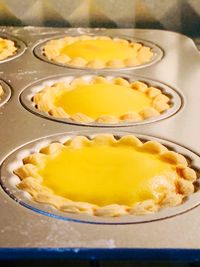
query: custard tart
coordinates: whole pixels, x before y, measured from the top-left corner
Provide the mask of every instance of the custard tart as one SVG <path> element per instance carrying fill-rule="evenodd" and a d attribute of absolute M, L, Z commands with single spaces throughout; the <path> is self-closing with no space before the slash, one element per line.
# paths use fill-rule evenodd
<path fill-rule="evenodd" d="M 16 48 L 15 43 L 11 40 L 10 40 L 3 38 L 0 37 L 0 60 L 3 60 L 15 54 L 17 50 L 17 46 Z"/>
<path fill-rule="evenodd" d="M 73 67 L 82 68 L 91 68 L 95 69 L 110 68 L 119 68 L 132 67 L 147 63 L 153 58 L 153 52 L 151 48 L 144 45 L 140 43 L 130 41 L 123 39 L 117 38 L 113 38 L 106 36 L 87 36 L 84 35 L 80 36 L 67 36 L 59 39 L 51 40 L 46 43 L 43 48 L 43 53 L 47 58 L 48 60 L 59 63 L 66 64 Z"/>
<path fill-rule="evenodd" d="M 188 196 L 194 192 L 194 183 L 197 179 L 196 172 L 188 166 L 188 162 L 184 156 L 168 149 L 160 143 L 152 140 L 142 141 L 133 135 L 127 135 L 117 138 L 111 134 L 98 134 L 90 138 L 83 136 L 77 136 L 68 138 L 64 143 L 56 142 L 50 144 L 39 151 L 24 158 L 23 165 L 13 172 L 21 179 L 16 187 L 29 193 L 34 201 L 52 206 L 61 211 L 73 213 L 84 213 L 97 216 L 107 216 L 112 217 L 124 215 L 140 215 L 157 212 L 162 208 L 180 205 Z"/>
<path fill-rule="evenodd" d="M 69 119 L 73 121 L 87 123 L 93 122 L 104 123 L 136 122 L 139 122 L 160 115 L 171 107 L 170 98 L 160 89 L 140 81 L 131 82 L 124 78 L 119 77 L 111 79 L 99 76 L 94 76 L 90 81 L 81 77 L 79 78 L 75 78 L 69 82 L 58 82 L 45 87 L 33 96 L 33 101 L 36 108 L 54 117 Z"/>

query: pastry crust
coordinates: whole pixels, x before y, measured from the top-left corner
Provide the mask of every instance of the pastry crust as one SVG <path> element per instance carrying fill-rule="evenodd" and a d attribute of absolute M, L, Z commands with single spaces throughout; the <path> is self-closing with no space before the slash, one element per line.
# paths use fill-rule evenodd
<path fill-rule="evenodd" d="M 34 201 L 51 205 L 64 212 L 79 213 L 84 213 L 97 216 L 106 216 L 113 217 L 130 214 L 137 215 L 141 215 L 156 212 L 162 208 L 176 206 L 182 203 L 185 199 L 187 197 L 194 192 L 194 183 L 197 178 L 196 172 L 188 166 L 187 161 L 184 156 L 172 151 L 170 151 L 164 146 L 156 141 L 151 141 L 143 142 L 133 135 L 126 135 L 117 140 L 112 134 L 99 134 L 90 139 L 84 136 L 78 136 L 70 138 L 64 143 L 54 142 L 43 148 L 38 152 L 23 159 L 23 166 L 13 171 L 21 180 L 17 186 L 20 189 L 28 192 L 32 197 Z M 164 185 L 155 187 L 153 199 L 147 199 L 141 202 L 137 202 L 132 206 L 121 205 L 114 203 L 110 205 L 102 206 L 95 205 L 92 203 L 74 201 L 57 195 L 49 188 L 42 185 L 43 178 L 39 173 L 39 169 L 45 164 L 45 160 L 49 157 L 62 150 L 65 146 L 74 149 L 80 148 L 92 143 L 98 145 L 112 145 L 125 144 L 137 150 L 152 154 L 159 158 L 161 161 L 171 163 L 177 174 L 177 178 Z"/>
<path fill-rule="evenodd" d="M 123 39 L 117 38 L 113 38 L 106 36 L 87 36 L 84 35 L 80 36 L 67 36 L 63 38 L 48 41 L 43 48 L 43 54 L 51 61 L 78 68 L 91 68 L 95 69 L 110 68 L 119 68 L 132 67 L 140 65 L 148 62 L 153 58 L 153 53 L 150 47 L 147 47 L 139 43 L 133 42 Z M 133 53 L 131 57 L 123 60 L 117 58 L 112 60 L 104 61 L 100 59 L 87 60 L 81 57 L 74 57 L 72 58 L 68 55 L 62 52 L 65 47 L 80 40 L 111 40 L 116 43 L 123 43 L 128 47 L 133 49 Z"/>
<path fill-rule="evenodd" d="M 148 86 L 145 82 L 137 81 L 131 82 L 124 78 L 118 77 L 111 80 L 101 76 L 94 76 L 90 82 L 83 77 L 75 78 L 70 82 L 59 82 L 52 85 L 44 88 L 33 96 L 33 100 L 35 107 L 44 112 L 54 117 L 61 118 L 65 118 L 70 119 L 77 122 L 88 123 L 94 122 L 105 123 L 135 122 L 143 121 L 144 120 L 161 115 L 164 112 L 169 109 L 171 105 L 169 97 L 164 94 L 161 90 L 152 86 Z M 59 107 L 54 104 L 54 99 L 58 96 L 63 92 L 71 91 L 76 88 L 76 85 L 87 84 L 97 84 L 100 83 L 114 84 L 124 86 L 139 91 L 151 100 L 151 107 L 141 107 L 141 111 L 139 112 L 134 111 L 123 114 L 119 117 L 111 115 L 102 115 L 94 119 L 80 112 L 76 113 L 72 115 L 68 114 L 62 107 Z"/>
<path fill-rule="evenodd" d="M 0 84 L 0 101 L 4 93 L 2 86 Z"/>
<path fill-rule="evenodd" d="M 15 54 L 17 49 L 14 42 L 10 40 L 6 39 L 0 37 L 0 60 L 3 60 Z"/>

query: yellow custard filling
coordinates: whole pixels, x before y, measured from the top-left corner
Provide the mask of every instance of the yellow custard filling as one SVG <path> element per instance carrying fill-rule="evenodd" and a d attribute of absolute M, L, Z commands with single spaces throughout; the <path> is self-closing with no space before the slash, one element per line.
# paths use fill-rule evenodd
<path fill-rule="evenodd" d="M 75 114 L 80 112 L 94 119 L 100 116 L 105 115 L 109 115 L 120 116 L 123 114 L 130 112 L 139 112 L 145 108 L 151 106 L 152 100 L 148 96 L 141 92 L 125 86 L 106 83 L 97 84 L 77 85 L 71 90 L 63 91 L 60 95 L 55 98 L 54 102 L 55 106 L 64 108 L 65 112 L 71 115 Z"/>
<path fill-rule="evenodd" d="M 67 55 L 71 58 L 75 58 L 79 57 L 83 58 L 88 61 L 93 60 L 99 59 L 105 62 L 111 60 L 119 59 L 120 60 L 124 60 L 130 58 L 136 57 L 136 50 L 132 47 L 131 47 L 129 43 L 114 42 L 113 40 L 106 40 L 95 39 L 91 40 L 79 40 L 69 45 L 67 45 L 63 48 L 62 53 Z"/>
<path fill-rule="evenodd" d="M 43 178 L 43 185 L 53 190 L 55 194 L 59 195 L 72 200 L 92 203 L 100 206 L 112 204 L 131 205 L 139 201 L 143 201 L 147 199 L 156 199 L 156 192 L 167 187 L 174 187 L 174 181 L 178 176 L 173 165 L 159 159 L 158 155 L 147 153 L 137 150 L 133 147 L 118 143 L 119 144 L 102 145 L 94 144 L 89 143 L 79 148 L 73 148 L 69 146 L 64 146 L 58 153 L 49 156 L 42 168 L 40 167 L 39 173 Z"/>
<path fill-rule="evenodd" d="M 14 54 L 15 54 L 15 53 L 17 49 L 15 46 L 15 43 L 13 41 L 6 39 L 0 37 L 0 60 L 6 59 L 8 57 Z"/>
<path fill-rule="evenodd" d="M 0 40 L 0 54 L 7 46 L 5 40 L 1 39 Z"/>

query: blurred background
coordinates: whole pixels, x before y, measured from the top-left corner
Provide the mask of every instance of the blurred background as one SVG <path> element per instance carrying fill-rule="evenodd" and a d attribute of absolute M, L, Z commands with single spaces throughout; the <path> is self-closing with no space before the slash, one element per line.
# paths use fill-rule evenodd
<path fill-rule="evenodd" d="M 185 34 L 194 38 L 200 36 L 200 0 L 28 0 L 24 1 L 20 0 L 0 0 L 0 25 L 6 25 L 23 26 L 30 25 L 37 26 L 72 27 L 98 27 L 121 28 L 146 28 L 163 29 L 175 31 Z"/>

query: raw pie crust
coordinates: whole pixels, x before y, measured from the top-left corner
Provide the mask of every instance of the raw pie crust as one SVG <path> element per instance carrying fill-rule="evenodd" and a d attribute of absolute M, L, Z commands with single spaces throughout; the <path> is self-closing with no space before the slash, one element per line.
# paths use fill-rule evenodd
<path fill-rule="evenodd" d="M 158 116 L 170 108 L 170 98 L 164 94 L 161 90 L 152 86 L 148 86 L 146 83 L 139 81 L 130 82 L 126 79 L 118 77 L 111 80 L 107 80 L 106 78 L 99 76 L 94 76 L 91 81 L 89 81 L 83 78 L 76 78 L 69 82 L 59 82 L 52 85 L 46 87 L 34 95 L 33 101 L 38 109 L 51 115 L 55 117 L 71 119 L 71 120 L 79 122 L 83 122 L 91 123 L 89 122 L 110 123 L 117 123 L 126 121 L 129 122 L 136 122 Z M 125 113 L 118 116 L 111 114 L 102 114 L 95 118 L 93 118 L 85 114 L 80 111 L 71 115 L 66 112 L 63 107 L 55 105 L 54 101 L 56 97 L 59 97 L 62 93 L 71 91 L 81 85 L 92 85 L 95 84 L 107 84 L 109 89 L 109 85 L 115 85 L 122 86 L 135 91 L 139 91 L 137 93 L 146 97 L 150 100 L 150 106 L 146 107 L 141 107 L 141 111 L 129 111 Z M 99 102 L 99 98 L 94 100 Z M 113 104 L 116 99 L 112 99 Z"/>
<path fill-rule="evenodd" d="M 66 36 L 66 37 L 49 41 L 46 44 L 43 48 L 43 52 L 46 57 L 51 61 L 69 65 L 75 67 L 85 67 L 97 69 L 108 68 L 118 68 L 131 67 L 143 64 L 149 62 L 153 56 L 153 52 L 152 52 L 150 47 L 147 47 L 139 43 L 129 41 L 124 39 L 116 38 L 111 38 L 107 36 L 87 36 L 84 35 L 80 36 Z M 89 41 L 96 40 L 102 42 L 106 42 L 96 48 L 89 43 L 85 50 L 83 48 L 83 53 L 79 56 L 73 55 L 73 52 L 79 50 L 77 49 L 82 48 L 81 44 L 78 48 L 76 48 L 72 51 L 72 55 L 64 51 L 65 48 L 75 44 L 77 42 L 83 41 L 82 45 L 84 45 L 84 41 Z M 101 56 L 99 56 L 99 52 L 103 51 L 107 51 L 110 44 L 112 45 L 115 43 L 122 46 L 119 52 L 123 50 L 132 49 L 133 53 L 128 54 L 127 57 L 123 58 L 124 56 L 120 59 L 116 51 L 116 58 L 112 58 L 108 55 L 113 52 L 114 54 L 112 47 L 106 57 L 101 58 Z M 95 54 L 95 58 L 89 57 L 88 60 L 84 53 L 90 54 L 91 49 L 96 50 Z M 106 49 L 102 49 L 103 46 Z M 108 42 L 108 45 L 105 43 Z"/>
<path fill-rule="evenodd" d="M 0 37 L 0 60 L 3 60 L 9 57 L 10 56 L 14 55 L 17 49 L 14 42 L 10 40 L 6 39 Z"/>
<path fill-rule="evenodd" d="M 185 199 L 185 198 L 194 192 L 194 183 L 197 179 L 195 171 L 189 167 L 187 161 L 183 155 L 168 150 L 167 148 L 156 141 L 151 141 L 141 142 L 138 138 L 133 135 L 126 135 L 117 140 L 112 134 L 98 134 L 91 139 L 81 136 L 72 137 L 64 143 L 55 142 L 50 144 L 46 147 L 42 148 L 38 153 L 32 154 L 25 158 L 23 160 L 24 165 L 14 171 L 14 172 L 21 180 L 17 187 L 28 192 L 36 202 L 48 204 L 54 206 L 55 208 L 64 212 L 77 213 L 84 213 L 99 216 L 108 216 L 112 217 L 130 214 L 136 215 L 140 215 L 157 212 L 159 210 L 164 207 L 170 207 L 180 205 Z M 45 160 L 56 155 L 61 155 L 61 151 L 65 149 L 70 149 L 75 151 L 83 149 L 88 146 L 94 146 L 101 147 L 106 146 L 109 148 L 113 146 L 116 148 L 123 146 L 130 148 L 133 153 L 141 152 L 149 157 L 154 157 L 162 164 L 166 164 L 170 166 L 170 174 L 169 178 L 163 174 L 159 176 L 158 174 L 157 178 L 169 182 L 159 182 L 158 179 L 153 188 L 153 197 L 137 202 L 132 205 L 126 205 L 113 203 L 108 205 L 98 205 L 91 203 L 76 201 L 55 194 L 52 189 L 43 185 L 43 178 L 38 171 L 45 166 Z M 170 177 L 173 176 L 172 172 L 175 173 L 175 178 Z M 79 162 L 77 162 L 77 168 L 79 168 Z M 66 164 L 66 171 L 68 170 L 67 163 Z M 144 169 L 142 166 L 142 176 Z M 157 176 L 153 176 L 152 180 Z M 115 186 L 114 182 L 111 186 Z M 119 191 L 121 191 L 121 187 L 119 187 Z M 115 175 L 113 178 L 116 179 Z M 135 174 L 135 169 L 133 171 Z"/>

